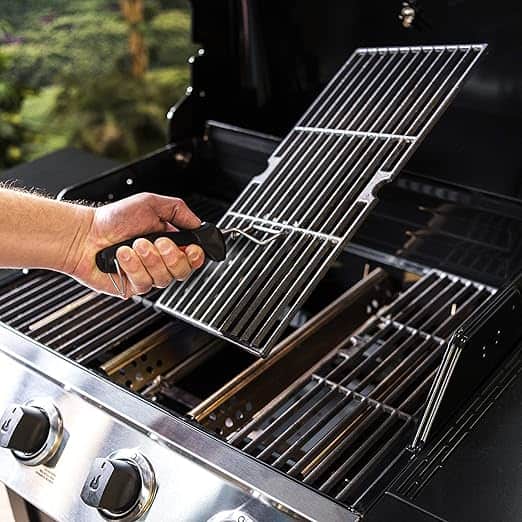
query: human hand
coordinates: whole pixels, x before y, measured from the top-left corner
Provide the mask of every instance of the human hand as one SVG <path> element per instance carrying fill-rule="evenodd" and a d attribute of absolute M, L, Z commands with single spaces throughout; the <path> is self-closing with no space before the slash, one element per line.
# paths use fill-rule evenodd
<path fill-rule="evenodd" d="M 175 231 L 177 227 L 191 229 L 199 227 L 202 223 L 181 199 L 146 193 L 141 193 L 111 204 L 90 210 L 90 224 L 79 232 L 80 237 L 76 238 L 68 256 L 65 271 L 84 284 L 98 291 L 114 295 L 118 294 L 108 276 L 97 268 L 94 257 L 98 251 L 127 239 L 154 232 Z M 174 279 L 182 281 L 189 277 L 192 271 L 201 267 L 205 259 L 203 250 L 198 245 L 190 245 L 182 249 L 178 247 L 169 238 L 159 238 L 153 243 L 141 237 L 134 242 L 132 248 L 125 246 L 119 248 L 116 255 L 120 267 L 127 280 L 125 297 L 146 293 L 153 287 L 165 288 Z"/>

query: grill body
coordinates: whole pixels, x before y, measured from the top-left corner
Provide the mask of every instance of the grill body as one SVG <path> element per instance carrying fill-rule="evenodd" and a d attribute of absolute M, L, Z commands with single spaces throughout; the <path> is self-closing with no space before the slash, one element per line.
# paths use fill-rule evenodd
<path fill-rule="evenodd" d="M 1 402 L 23 402 L 38 396 L 51 398 L 65 417 L 78 419 L 69 425 L 70 437 L 54 467 L 27 468 L 9 453 L 0 455 L 6 474 L 0 477 L 15 491 L 58 520 L 97 520 L 99 515 L 81 502 L 77 494 L 84 477 L 72 482 L 64 478 L 72 468 L 86 472 L 90 461 L 121 447 L 138 448 L 149 456 L 161 485 L 148 516 L 156 521 L 173 509 L 178 520 L 208 520 L 217 514 L 240 508 L 268 519 L 355 520 L 377 513 L 396 481 L 399 498 L 408 498 L 400 482 L 413 464 L 423 462 L 411 447 L 434 379 L 452 333 L 486 303 L 516 268 L 516 263 L 505 265 L 504 272 L 489 270 L 486 278 L 467 278 L 476 273 L 459 266 L 456 274 L 449 271 L 454 235 L 439 226 L 433 228 L 434 239 L 450 237 L 451 241 L 436 270 L 422 263 L 428 234 L 406 252 L 387 253 L 381 236 L 363 227 L 298 314 L 272 357 L 264 361 L 154 310 L 157 291 L 130 303 L 92 293 L 63 276 L 41 271 L 5 274 L 0 294 L 0 320 L 2 324 L 2 366 L 8 375 Z M 196 191 L 202 184 L 195 176 L 208 176 L 206 152 L 199 150 L 201 164 L 194 170 L 176 162 L 181 149 L 166 149 L 134 165 L 124 167 L 64 191 L 64 197 L 123 197 L 129 191 L 128 177 L 142 189 L 150 189 L 139 173 L 174 171 L 172 192 L 182 186 L 184 198 L 206 219 L 218 219 L 225 211 L 228 202 L 249 180 L 234 175 L 228 155 L 212 158 L 223 169 L 224 191 Z M 209 124 L 205 146 L 220 151 L 233 136 L 244 135 L 248 160 L 242 171 L 254 174 L 264 167 L 260 159 L 276 147 L 277 141 L 218 124 Z M 444 197 L 453 201 L 452 214 L 460 215 L 468 206 L 455 186 L 445 192 L 423 180 L 423 193 L 445 210 Z M 510 208 L 515 227 L 517 202 L 496 198 L 495 211 L 474 211 L 496 231 Z M 393 200 L 384 198 L 369 219 L 403 223 L 403 206 L 394 207 Z M 413 204 L 419 189 L 419 177 L 407 173 L 390 189 Z M 485 251 L 497 252 L 499 243 L 516 260 L 516 246 L 496 235 L 497 241 L 483 242 Z M 62 491 L 75 502 L 47 504 L 48 488 Z M 480 227 L 455 229 L 463 241 L 476 242 Z M 194 483 L 208 484 L 204 502 L 194 501 Z M 439 429 L 423 451 L 444 441 Z M 452 414 L 447 411 L 440 426 L 447 426 Z M 511 382 L 503 372 L 498 378 L 500 383 Z M 174 507 L 172 495 L 184 499 Z M 493 366 L 486 376 L 496 379 Z M 470 389 L 472 401 L 480 395 Z M 413 211 L 408 218 L 420 219 Z"/>
<path fill-rule="evenodd" d="M 109 202 L 144 190 L 182 196 L 204 220 L 218 222 L 250 182 L 267 168 L 267 161 L 288 131 L 355 47 L 474 42 L 489 42 L 489 52 L 435 131 L 410 160 L 398 179 L 378 192 L 379 201 L 285 329 L 271 356 L 265 362 L 156 310 L 157 291 L 128 303 L 91 293 L 63 276 L 37 271 L 26 274 L 6 270 L 0 273 L 0 407 L 42 398 L 55 403 L 64 424 L 63 442 L 52 461 L 29 467 L 7 450 L 0 450 L 0 479 L 12 492 L 59 522 L 101 520 L 101 515 L 79 499 L 91 462 L 123 448 L 144 454 L 152 466 L 158 487 L 145 521 L 346 521 L 521 520 L 520 499 L 520 332 L 502 298 L 497 309 L 485 309 L 508 283 L 510 298 L 520 298 L 515 280 L 522 267 L 520 234 L 522 225 L 517 147 L 520 142 L 519 72 L 511 63 L 521 44 L 516 2 L 506 2 L 491 25 L 490 4 L 425 1 L 412 31 L 402 26 L 396 6 L 356 2 L 328 0 L 321 10 L 307 1 L 292 6 L 273 1 L 193 2 L 193 37 L 205 49 L 192 60 L 192 90 L 169 113 L 170 138 L 168 146 L 128 165 L 64 183 L 75 155 L 27 166 L 10 174 L 30 186 L 59 171 L 47 188 L 64 198 Z M 455 330 L 480 316 L 488 331 L 450 368 L 444 366 Z M 496 336 L 495 324 L 510 335 Z M 489 357 L 497 339 L 502 348 Z"/>

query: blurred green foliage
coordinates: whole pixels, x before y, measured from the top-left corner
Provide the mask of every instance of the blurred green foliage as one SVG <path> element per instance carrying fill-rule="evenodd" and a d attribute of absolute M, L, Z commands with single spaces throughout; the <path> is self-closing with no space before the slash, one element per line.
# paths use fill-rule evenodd
<path fill-rule="evenodd" d="M 118 0 L 0 0 L 0 17 L 8 22 L 8 28 L 0 39 L 0 52 L 9 63 L 0 74 L 6 86 L 24 85 L 37 93 L 19 99 L 20 124 L 32 130 L 33 137 L 27 144 L 28 134 L 19 134 L 19 140 L 31 158 L 69 144 L 121 159 L 128 159 L 162 145 L 165 140 L 165 112 L 182 94 L 188 82 L 187 58 L 193 53 L 194 47 L 190 42 L 190 14 L 187 0 L 145 0 L 145 18 L 142 29 L 150 58 L 150 69 L 143 79 L 137 80 L 129 75 L 128 27 L 121 15 Z"/>
<path fill-rule="evenodd" d="M 57 96 L 53 113 L 56 125 L 68 128 L 70 132 L 68 143 L 102 155 L 123 160 L 141 155 L 152 150 L 165 143 L 165 111 L 171 101 L 173 91 L 182 92 L 188 81 L 188 70 L 171 69 L 150 71 L 144 78 L 137 79 L 116 71 L 103 77 L 103 83 L 96 78 L 85 78 L 81 87 L 74 82 L 66 84 Z"/>
<path fill-rule="evenodd" d="M 33 138 L 33 134 L 22 120 L 21 111 L 24 100 L 29 91 L 17 82 L 12 82 L 5 79 L 4 76 L 9 67 L 9 59 L 4 55 L 0 53 L 0 168 L 10 167 L 23 161 L 27 146 Z"/>

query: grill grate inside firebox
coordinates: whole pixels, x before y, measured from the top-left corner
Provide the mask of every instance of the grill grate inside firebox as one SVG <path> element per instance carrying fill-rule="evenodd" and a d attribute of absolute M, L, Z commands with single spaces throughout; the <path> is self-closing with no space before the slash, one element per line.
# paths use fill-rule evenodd
<path fill-rule="evenodd" d="M 168 320 L 159 313 L 138 303 L 128 302 L 93 292 L 73 280 L 62 275 L 39 271 L 35 271 L 0 296 L 0 321 L 79 363 L 86 364 L 103 357 L 116 347 L 124 347 L 126 343 L 166 324 Z"/>
<path fill-rule="evenodd" d="M 254 415 L 251 420 L 227 438 L 235 446 L 268 464 L 342 502 L 361 510 L 368 503 L 379 481 L 405 453 L 442 356 L 445 341 L 457 326 L 491 295 L 491 289 L 452 277 L 433 272 L 421 279 L 389 305 L 385 307 L 358 332 L 332 348 L 329 354 L 292 387 L 286 390 Z"/>

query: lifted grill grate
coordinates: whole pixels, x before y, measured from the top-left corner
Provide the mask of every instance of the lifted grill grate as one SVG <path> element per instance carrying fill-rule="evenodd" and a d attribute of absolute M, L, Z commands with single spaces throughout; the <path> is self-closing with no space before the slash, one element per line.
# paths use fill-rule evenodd
<path fill-rule="evenodd" d="M 466 46 L 360 49 L 356 51 L 274 153 L 267 172 L 252 181 L 219 223 L 222 229 L 261 227 L 260 239 L 264 239 L 276 232 L 285 232 L 283 239 L 262 248 L 242 239 L 229 246 L 228 260 L 220 264 L 209 264 L 187 282 L 173 285 L 163 293 L 158 302 L 159 308 L 265 357 L 284 331 L 291 319 L 347 243 L 375 203 L 375 193 L 379 186 L 396 175 L 442 113 L 485 48 L 479 46 Z"/>
<path fill-rule="evenodd" d="M 387 472 L 406 452 L 442 356 L 446 340 L 456 327 L 493 293 L 493 289 L 432 271 L 422 278 L 365 324 L 361 330 L 331 348 L 330 353 L 286 390 L 259 411 L 254 418 L 227 438 L 232 444 L 253 456 L 332 497 L 357 509 L 363 510 Z"/>

